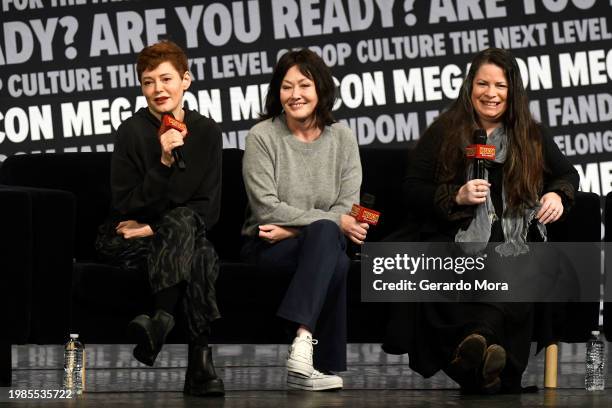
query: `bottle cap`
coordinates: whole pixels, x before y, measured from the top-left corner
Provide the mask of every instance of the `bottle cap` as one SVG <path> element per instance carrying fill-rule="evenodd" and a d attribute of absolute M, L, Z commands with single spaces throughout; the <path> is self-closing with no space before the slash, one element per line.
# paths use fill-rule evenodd
<path fill-rule="evenodd" d="M 599 336 L 600 332 L 601 331 L 595 330 L 590 332 L 592 333 L 591 334 L 595 336 Z"/>
<path fill-rule="evenodd" d="M 78 339 L 79 335 L 80 334 L 71 333 L 70 336 L 71 339 Z"/>

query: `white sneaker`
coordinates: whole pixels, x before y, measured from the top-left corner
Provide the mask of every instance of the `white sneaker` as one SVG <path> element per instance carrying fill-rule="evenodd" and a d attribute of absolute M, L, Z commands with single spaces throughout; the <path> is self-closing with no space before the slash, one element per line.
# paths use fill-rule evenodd
<path fill-rule="evenodd" d="M 324 374 L 315 369 L 311 376 L 307 377 L 296 374 L 292 372 L 289 372 L 287 378 L 287 386 L 292 388 L 311 391 L 318 391 L 339 389 L 343 389 L 343 381 L 341 377 L 333 374 Z"/>
<path fill-rule="evenodd" d="M 310 377 L 313 373 L 314 369 L 313 364 L 313 345 L 317 345 L 318 341 L 308 336 L 296 337 L 289 349 L 287 361 L 287 372 L 299 374 L 305 377 Z"/>

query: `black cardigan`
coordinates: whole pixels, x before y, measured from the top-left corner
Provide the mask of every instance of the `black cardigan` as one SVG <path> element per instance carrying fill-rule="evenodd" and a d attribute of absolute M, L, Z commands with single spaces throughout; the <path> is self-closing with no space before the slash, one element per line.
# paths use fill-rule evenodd
<path fill-rule="evenodd" d="M 215 224 L 219 216 L 220 207 L 222 140 L 220 128 L 213 120 L 205 117 L 194 111 L 186 110 L 184 119 L 188 132 L 184 140 L 183 154 L 187 169 L 181 172 L 174 166 L 170 168 L 161 163 L 161 148 L 157 133 L 161 122 L 146 108 L 142 108 L 118 127 L 111 165 L 111 181 L 113 216 L 114 221 L 133 219 L 149 224 L 155 230 L 155 221 L 167 210 L 180 206 L 188 206 L 200 215 L 208 228 Z"/>
<path fill-rule="evenodd" d="M 412 153 L 403 186 L 404 201 L 414 214 L 411 228 L 418 230 L 418 234 L 412 236 L 418 240 L 453 240 L 459 228 L 464 228 L 468 226 L 473 216 L 475 206 L 461 206 L 456 204 L 455 198 L 459 189 L 466 182 L 464 170 L 458 169 L 452 183 L 441 183 L 439 171 L 439 154 L 445 132 L 439 122 L 434 122 L 426 131 Z M 546 130 L 541 125 L 543 156 L 545 163 L 544 184 L 542 194 L 549 192 L 557 192 L 563 200 L 565 216 L 573 204 L 575 192 L 578 188 L 579 176 L 577 172 L 561 152 Z M 495 195 L 495 186 L 491 185 L 491 193 Z M 500 168 L 502 173 L 498 179 L 502 180 L 504 169 Z M 501 194 L 501 188 L 496 190 Z"/>

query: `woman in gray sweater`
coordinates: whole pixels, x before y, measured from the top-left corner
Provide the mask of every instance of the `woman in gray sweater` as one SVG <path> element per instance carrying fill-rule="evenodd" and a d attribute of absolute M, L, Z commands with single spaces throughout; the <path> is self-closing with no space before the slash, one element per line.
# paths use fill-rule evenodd
<path fill-rule="evenodd" d="M 305 49 L 286 53 L 277 63 L 271 80 L 261 121 L 251 129 L 247 138 L 243 164 L 243 175 L 249 202 L 248 212 L 243 231 L 248 238 L 243 250 L 243 258 L 258 265 L 261 270 L 280 268 L 293 276 L 277 313 L 287 324 L 294 339 L 287 360 L 287 386 L 308 390 L 341 389 L 343 384 L 342 379 L 331 372 L 346 370 L 346 279 L 349 268 L 345 236 L 360 245 L 365 239 L 368 225 L 358 222 L 348 214 L 353 203 L 358 202 L 362 174 L 357 142 L 351 130 L 335 121 L 331 113 L 335 98 L 335 86 L 329 69 L 314 52 Z"/>

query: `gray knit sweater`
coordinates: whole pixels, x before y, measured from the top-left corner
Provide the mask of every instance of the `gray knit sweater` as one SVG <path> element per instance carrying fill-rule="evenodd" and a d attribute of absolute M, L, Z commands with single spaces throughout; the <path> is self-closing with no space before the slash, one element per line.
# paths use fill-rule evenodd
<path fill-rule="evenodd" d="M 310 143 L 300 141 L 289 130 L 283 117 L 261 121 L 251 129 L 247 137 L 243 163 L 243 176 L 249 203 L 246 220 L 242 231 L 244 235 L 257 235 L 258 225 L 269 224 L 296 227 L 304 226 L 321 219 L 327 219 L 339 223 L 341 214 L 348 214 L 353 203 L 358 203 L 362 174 L 358 146 L 355 137 L 350 129 L 344 125 L 337 123 L 326 127 L 318 139 Z"/>

